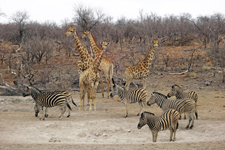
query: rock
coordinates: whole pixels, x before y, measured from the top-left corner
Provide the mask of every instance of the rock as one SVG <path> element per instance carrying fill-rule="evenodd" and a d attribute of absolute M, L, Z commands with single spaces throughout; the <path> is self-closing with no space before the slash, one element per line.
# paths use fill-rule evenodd
<path fill-rule="evenodd" d="M 48 141 L 51 142 L 61 142 L 61 140 L 56 138 L 52 138 Z"/>

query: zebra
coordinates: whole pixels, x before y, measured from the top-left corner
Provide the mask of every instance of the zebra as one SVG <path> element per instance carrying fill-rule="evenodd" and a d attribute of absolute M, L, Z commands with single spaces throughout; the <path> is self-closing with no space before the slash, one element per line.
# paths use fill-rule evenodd
<path fill-rule="evenodd" d="M 167 95 L 167 97 L 176 96 L 176 99 L 180 99 L 189 98 L 193 99 L 195 101 L 195 105 L 197 106 L 198 96 L 198 95 L 195 91 L 191 91 L 187 93 L 188 92 L 183 92 L 183 90 L 179 85 L 175 84 L 174 84 L 171 89 L 170 91 Z M 197 107 L 196 108 L 195 114 L 196 118 L 197 120 L 198 118 Z M 186 115 L 184 112 L 184 119 L 186 119 Z M 181 116 L 180 117 L 181 119 Z"/>
<path fill-rule="evenodd" d="M 127 103 L 134 103 L 138 102 L 140 107 L 139 113 L 136 115 L 139 116 L 140 114 L 144 103 L 144 106 L 146 106 L 146 103 L 147 93 L 145 89 L 141 89 L 131 90 L 128 91 L 123 88 L 125 87 L 122 87 L 114 82 L 113 78 L 112 80 L 113 86 L 112 94 L 111 92 L 110 97 L 112 98 L 116 95 L 118 95 L 120 97 L 121 101 L 125 106 L 126 107 L 125 112 L 125 118 L 128 117 Z"/>
<path fill-rule="evenodd" d="M 186 125 L 186 129 L 192 129 L 194 125 L 194 118 L 193 114 L 195 111 L 195 103 L 193 99 L 185 98 L 187 99 L 170 100 L 166 98 L 168 97 L 162 94 L 157 92 L 153 92 L 148 102 L 147 103 L 148 106 L 150 106 L 155 103 L 164 111 L 168 110 L 169 109 L 174 109 L 178 111 L 180 113 L 188 113 L 189 115 L 189 122 L 187 126 Z M 191 127 L 190 125 L 191 122 Z"/>
<path fill-rule="evenodd" d="M 169 141 L 175 141 L 176 139 L 176 131 L 178 127 L 179 112 L 173 109 L 168 109 L 170 110 L 165 111 L 161 116 L 157 117 L 153 114 L 155 113 L 148 112 L 144 112 L 142 113 L 140 118 L 139 121 L 137 128 L 140 129 L 145 125 L 147 124 L 152 133 L 153 142 L 156 142 L 158 133 L 161 130 L 165 130 L 169 128 L 170 130 L 170 137 Z M 172 138 L 173 135 L 173 140 Z"/>
<path fill-rule="evenodd" d="M 60 110 L 61 110 L 61 114 L 59 118 L 60 119 L 62 119 L 63 115 L 64 114 L 66 110 L 66 105 L 69 109 L 67 118 L 68 117 L 70 116 L 70 112 L 71 108 L 67 101 L 67 99 L 65 95 L 61 93 L 55 92 L 42 92 L 33 86 L 26 86 L 26 90 L 23 94 L 24 97 L 31 95 L 35 102 L 38 107 L 38 110 L 41 110 L 40 120 L 45 120 L 45 115 L 42 108 L 45 107 L 50 107 L 59 106 Z"/>
<path fill-rule="evenodd" d="M 76 103 L 74 102 L 72 97 L 70 93 L 66 91 L 55 91 L 51 92 L 41 91 L 43 93 L 50 94 L 55 93 L 59 93 L 64 94 L 67 98 L 67 100 L 71 100 L 73 104 L 77 107 Z M 35 102 L 34 109 L 36 118 L 37 116 L 38 118 L 39 109 L 37 104 Z M 45 115 L 46 119 L 48 117 L 47 110 L 48 112 L 48 107 L 46 107 L 45 110 Z"/>

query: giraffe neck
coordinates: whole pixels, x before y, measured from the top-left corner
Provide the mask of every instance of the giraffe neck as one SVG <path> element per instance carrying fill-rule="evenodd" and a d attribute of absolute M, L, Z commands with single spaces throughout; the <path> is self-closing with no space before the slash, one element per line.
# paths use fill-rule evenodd
<path fill-rule="evenodd" d="M 105 51 L 102 50 L 100 54 L 96 57 L 94 62 L 93 63 L 93 67 L 92 67 L 94 72 L 97 73 L 98 70 L 102 59 L 103 53 Z"/>
<path fill-rule="evenodd" d="M 89 37 L 92 49 L 95 56 L 96 57 L 100 54 L 102 50 L 98 45 L 95 40 L 92 33 L 89 33 Z"/>
<path fill-rule="evenodd" d="M 155 49 L 154 45 L 152 45 L 148 53 L 144 59 L 143 58 L 142 63 L 146 68 L 150 68 L 154 55 L 156 47 Z"/>
<path fill-rule="evenodd" d="M 83 62 L 88 62 L 88 61 L 92 60 L 92 59 L 87 50 L 86 47 L 83 46 L 79 39 L 77 32 L 75 30 L 74 34 L 74 38 L 78 51 L 82 62 L 85 63 Z M 89 67 L 88 65 L 87 67 Z"/>

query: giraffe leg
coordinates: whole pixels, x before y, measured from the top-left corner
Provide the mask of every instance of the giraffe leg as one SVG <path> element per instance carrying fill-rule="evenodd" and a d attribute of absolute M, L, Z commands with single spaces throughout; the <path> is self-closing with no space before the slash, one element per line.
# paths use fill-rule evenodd
<path fill-rule="evenodd" d="M 83 84 L 80 84 L 80 102 L 79 111 L 81 111 L 82 106 L 83 108 L 84 111 L 84 101 L 86 90 L 86 89 Z"/>
<path fill-rule="evenodd" d="M 111 89 L 112 92 L 113 87 L 112 83 L 113 71 L 113 63 L 110 67 L 109 73 L 109 77 Z"/>
<path fill-rule="evenodd" d="M 92 100 L 90 102 L 89 111 L 93 110 L 92 109 L 93 99 L 93 90 L 94 92 L 93 88 L 95 87 L 91 86 L 90 87 L 90 98 L 91 96 L 90 100 Z"/>
<path fill-rule="evenodd" d="M 143 89 L 146 89 L 146 79 L 143 79 Z"/>
<path fill-rule="evenodd" d="M 131 82 L 131 79 L 126 79 L 126 84 L 124 88 L 127 90 L 129 90 L 129 86 Z"/>
<path fill-rule="evenodd" d="M 97 88 L 99 83 L 98 80 L 95 84 L 94 88 L 92 89 L 94 90 L 93 93 L 93 97 L 94 109 L 96 112 L 96 96 Z"/>
<path fill-rule="evenodd" d="M 110 81 L 109 77 L 107 73 L 109 71 L 105 72 L 104 71 L 105 78 L 107 82 L 107 89 L 108 87 L 107 91 L 108 89 L 107 97 L 108 99 L 110 95 L 109 92 Z"/>
<path fill-rule="evenodd" d="M 88 88 L 87 91 L 87 106 L 91 105 L 90 104 L 90 96 L 91 98 L 90 92 L 90 88 Z"/>
<path fill-rule="evenodd" d="M 102 92 L 102 96 L 104 99 L 104 94 L 103 83 L 102 72 L 100 70 L 100 74 L 99 72 L 100 76 L 101 88 Z"/>

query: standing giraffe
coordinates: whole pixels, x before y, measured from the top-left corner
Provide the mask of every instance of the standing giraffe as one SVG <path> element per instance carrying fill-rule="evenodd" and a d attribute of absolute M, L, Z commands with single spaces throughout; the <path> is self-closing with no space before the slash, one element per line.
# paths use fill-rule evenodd
<path fill-rule="evenodd" d="M 78 69 L 79 74 L 89 68 L 93 62 L 94 61 L 92 57 L 90 56 L 86 47 L 81 44 L 83 43 L 81 43 L 76 30 L 75 29 L 73 25 L 72 24 L 65 34 L 64 38 L 68 36 L 73 36 L 79 53 L 78 65 L 79 71 Z M 88 96 L 87 95 L 88 102 L 89 104 L 90 94 L 89 90 L 88 90 L 86 91 Z M 99 74 L 98 75 L 99 77 Z"/>
<path fill-rule="evenodd" d="M 108 94 L 107 96 L 109 99 L 109 90 L 110 86 L 112 91 L 113 88 L 112 83 L 113 69 L 113 65 L 110 59 L 105 56 L 105 54 L 103 54 L 103 57 L 99 68 L 101 72 L 100 73 L 100 80 L 102 92 L 102 97 L 104 97 L 103 82 L 102 76 L 102 72 L 104 73 L 107 83 L 108 90 Z M 95 57 L 99 55 L 102 51 L 102 50 L 98 45 L 95 40 L 92 33 L 90 31 L 86 30 L 82 35 L 81 38 L 88 37 L 90 40 L 92 50 L 95 56 Z"/>
<path fill-rule="evenodd" d="M 92 110 L 92 103 L 94 106 L 94 110 L 96 110 L 96 101 L 95 103 L 96 92 L 98 84 L 99 76 L 97 75 L 98 73 L 99 67 L 102 60 L 103 53 L 105 50 L 108 44 L 108 43 L 103 45 L 104 48 L 98 56 L 97 55 L 94 61 L 88 69 L 83 72 L 80 72 L 80 80 L 79 84 L 80 88 L 80 106 L 79 110 L 81 110 L 81 106 L 83 106 L 83 111 L 84 109 L 84 96 L 86 92 L 86 90 L 89 90 L 90 92 L 90 106 L 89 110 Z"/>
<path fill-rule="evenodd" d="M 130 82 L 134 79 L 142 79 L 143 81 L 143 89 L 147 88 L 146 87 L 146 79 L 148 76 L 150 72 L 149 73 L 149 69 L 151 65 L 154 55 L 155 50 L 158 48 L 158 40 L 154 40 L 154 44 L 151 46 L 149 51 L 145 58 L 135 66 L 128 67 L 125 71 L 126 82 L 125 89 L 128 90 L 129 88 Z"/>

